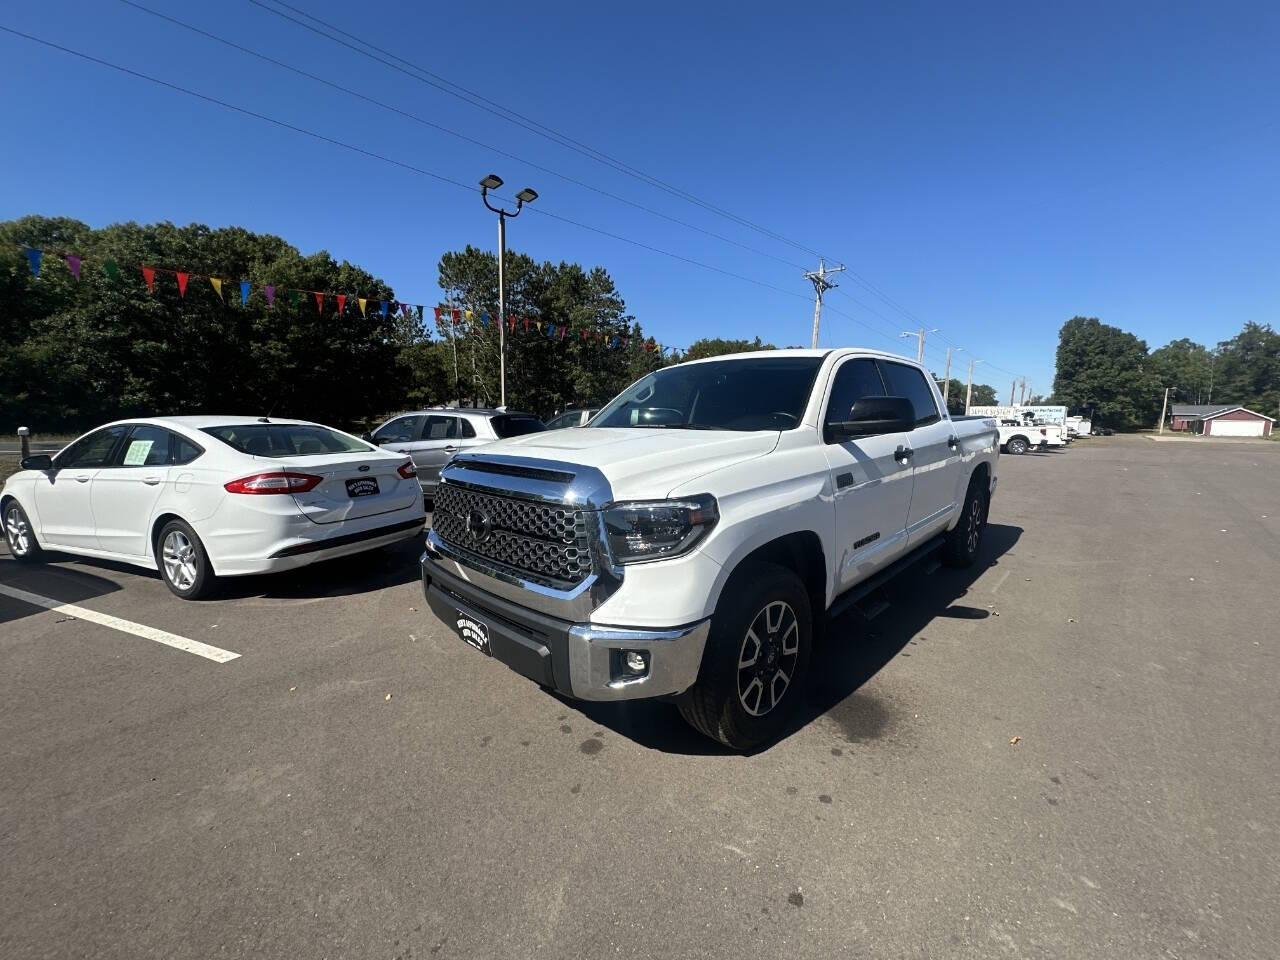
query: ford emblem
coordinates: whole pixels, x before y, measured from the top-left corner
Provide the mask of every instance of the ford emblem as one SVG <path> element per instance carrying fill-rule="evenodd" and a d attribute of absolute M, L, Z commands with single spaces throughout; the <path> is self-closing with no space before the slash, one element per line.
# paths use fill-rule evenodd
<path fill-rule="evenodd" d="M 371 469 L 369 465 L 361 465 L 357 468 L 361 472 L 367 472 Z"/>

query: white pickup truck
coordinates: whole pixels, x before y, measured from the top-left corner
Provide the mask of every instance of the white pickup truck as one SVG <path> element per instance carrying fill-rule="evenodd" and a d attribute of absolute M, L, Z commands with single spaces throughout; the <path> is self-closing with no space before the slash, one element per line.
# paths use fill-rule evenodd
<path fill-rule="evenodd" d="M 585 426 L 518 437 L 456 455 L 443 470 L 421 572 L 426 599 L 434 614 L 470 644 L 544 686 L 581 700 L 669 697 L 695 728 L 733 748 L 748 749 L 777 736 L 802 687 L 812 651 L 829 616 L 848 608 L 889 578 L 935 550 L 951 565 L 968 565 L 978 553 L 996 480 L 998 433 L 993 419 L 950 419 L 933 382 L 914 361 L 866 350 L 774 350 L 691 362 L 657 370 L 626 389 Z"/>

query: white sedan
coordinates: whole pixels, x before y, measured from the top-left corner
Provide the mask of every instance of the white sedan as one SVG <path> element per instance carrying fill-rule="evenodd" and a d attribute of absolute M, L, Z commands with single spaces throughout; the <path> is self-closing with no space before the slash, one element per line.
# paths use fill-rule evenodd
<path fill-rule="evenodd" d="M 44 549 L 126 562 L 159 571 L 173 593 L 188 600 L 208 594 L 216 578 L 274 572 L 376 548 L 420 535 L 425 521 L 423 497 L 411 458 L 386 452 L 345 433 L 314 423 L 246 417 L 191 416 L 138 419 L 108 424 L 81 437 L 54 456 L 29 456 L 0 489 L 0 517 L 11 554 L 20 561 L 36 560 Z"/>

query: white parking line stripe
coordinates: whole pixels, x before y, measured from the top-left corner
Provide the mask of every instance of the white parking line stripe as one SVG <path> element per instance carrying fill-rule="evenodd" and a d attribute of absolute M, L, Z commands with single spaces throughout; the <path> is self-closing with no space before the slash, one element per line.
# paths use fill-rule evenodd
<path fill-rule="evenodd" d="M 91 610 L 74 604 L 64 603 L 16 588 L 0 585 L 0 594 L 59 613 L 128 633 L 221 663 L 239 658 L 239 654 L 186 638 L 155 628 Z"/>

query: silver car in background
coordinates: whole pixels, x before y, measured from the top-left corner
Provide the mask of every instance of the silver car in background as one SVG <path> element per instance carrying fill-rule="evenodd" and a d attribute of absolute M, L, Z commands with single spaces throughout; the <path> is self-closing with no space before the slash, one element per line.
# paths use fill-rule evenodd
<path fill-rule="evenodd" d="M 601 408 L 584 408 L 582 409 L 570 409 L 556 416 L 547 423 L 547 430 L 554 430 L 585 425 Z"/>
<path fill-rule="evenodd" d="M 443 465 L 458 451 L 483 445 L 497 440 L 546 430 L 544 423 L 533 414 L 499 409 L 479 408 L 436 408 L 405 413 L 392 418 L 363 438 L 389 451 L 409 454 L 413 459 L 424 495 L 429 498 L 434 494 Z"/>

